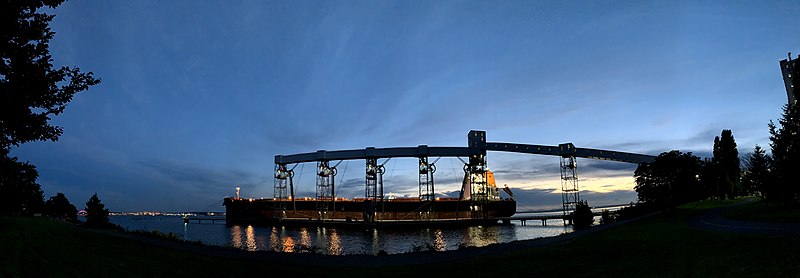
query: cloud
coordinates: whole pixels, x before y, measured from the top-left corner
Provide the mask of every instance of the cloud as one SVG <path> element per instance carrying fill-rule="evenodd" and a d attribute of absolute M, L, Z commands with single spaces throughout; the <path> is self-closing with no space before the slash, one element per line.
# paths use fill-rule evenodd
<path fill-rule="evenodd" d="M 265 175 L 260 176 L 237 170 L 212 168 L 204 166 L 194 165 L 188 162 L 182 162 L 159 159 L 151 159 L 138 162 L 142 167 L 151 170 L 149 180 L 159 186 L 163 194 L 176 198 L 184 198 L 196 200 L 194 205 L 188 203 L 184 205 L 196 208 L 197 204 L 201 205 L 216 200 L 220 200 L 225 196 L 233 196 L 234 187 L 240 187 L 243 196 L 258 197 L 260 190 L 268 191 L 271 197 L 273 181 Z M 142 175 L 148 175 L 144 171 Z"/>

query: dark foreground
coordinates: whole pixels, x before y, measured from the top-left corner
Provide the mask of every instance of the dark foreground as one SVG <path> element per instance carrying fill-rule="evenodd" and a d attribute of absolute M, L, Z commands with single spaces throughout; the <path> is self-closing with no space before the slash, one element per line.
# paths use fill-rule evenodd
<path fill-rule="evenodd" d="M 518 242 L 481 248 L 432 253 L 405 254 L 385 256 L 329 256 L 310 254 L 281 254 L 261 252 L 248 252 L 226 248 L 204 246 L 114 232 L 99 232 L 39 218 L 0 217 L 0 277 L 77 277 L 94 276 L 117 277 L 168 276 L 227 277 L 250 274 L 291 275 L 319 275 L 327 277 L 358 277 L 362 276 L 405 277 L 417 273 L 447 277 L 459 277 L 507 275 L 582 276 L 790 276 L 800 273 L 800 237 L 793 235 L 779 235 L 717 231 L 691 225 L 692 220 L 724 202 L 705 202 L 686 205 L 675 211 L 663 213 L 623 225 L 570 234 L 564 237 Z"/>

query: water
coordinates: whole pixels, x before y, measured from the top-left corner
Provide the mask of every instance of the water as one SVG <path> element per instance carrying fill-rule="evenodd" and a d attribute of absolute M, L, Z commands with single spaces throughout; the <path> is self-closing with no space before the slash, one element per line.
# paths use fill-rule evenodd
<path fill-rule="evenodd" d="M 372 228 L 366 229 L 318 227 L 284 227 L 226 226 L 223 221 L 213 224 L 205 222 L 185 224 L 180 216 L 110 216 L 111 222 L 130 230 L 157 231 L 177 234 L 185 240 L 198 241 L 211 245 L 228 246 L 250 251 L 303 252 L 336 255 L 361 254 L 377 254 L 382 251 L 391 254 L 421 251 L 435 251 L 454 250 L 466 247 L 482 247 L 492 244 L 555 236 L 570 232 L 572 227 L 564 227 L 561 220 L 548 220 L 548 226 L 542 226 L 539 220 L 528 221 L 528 226 L 513 225 L 495 226 L 483 226 L 463 228 Z"/>

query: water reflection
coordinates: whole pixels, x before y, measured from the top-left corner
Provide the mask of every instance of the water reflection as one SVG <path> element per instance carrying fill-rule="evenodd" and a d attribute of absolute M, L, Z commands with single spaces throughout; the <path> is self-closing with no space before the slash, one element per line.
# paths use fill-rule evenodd
<path fill-rule="evenodd" d="M 283 241 L 283 252 L 291 253 L 295 251 L 295 244 L 293 238 L 289 237 L 285 237 Z"/>
<path fill-rule="evenodd" d="M 471 246 L 480 247 L 486 246 L 492 244 L 497 243 L 497 231 L 499 227 L 495 226 L 488 227 L 484 226 L 480 226 L 476 227 L 470 227 L 469 232 L 471 240 Z"/>
<path fill-rule="evenodd" d="M 233 226 L 229 229 L 231 246 L 249 251 L 266 250 L 278 252 L 318 253 L 332 255 L 360 254 L 377 255 L 384 252 L 390 254 L 420 251 L 440 251 L 453 250 L 466 247 L 482 247 L 493 244 L 546 236 L 554 236 L 563 233 L 563 227 L 553 227 L 487 226 L 448 229 L 444 228 L 399 229 L 380 228 L 362 229 L 318 227 L 269 227 Z"/>
<path fill-rule="evenodd" d="M 372 228 L 366 229 L 350 228 L 294 227 L 233 226 L 206 224 L 185 224 L 182 217 L 167 217 L 141 218 L 122 216 L 111 217 L 113 222 L 131 230 L 157 230 L 162 232 L 183 233 L 186 240 L 198 240 L 210 245 L 230 246 L 244 250 L 251 250 L 329 254 L 357 254 L 376 255 L 382 251 L 389 254 L 433 250 L 437 251 L 454 250 L 468 246 L 485 246 L 489 244 L 553 236 L 571 232 L 571 228 L 562 226 L 560 221 L 554 221 L 545 226 L 536 225 L 520 226 L 502 226 L 459 228 Z"/>
<path fill-rule="evenodd" d="M 236 248 L 242 248 L 241 233 L 241 227 L 237 225 L 238 226 L 233 226 L 231 229 L 231 245 Z"/>
<path fill-rule="evenodd" d="M 378 229 L 372 229 L 371 232 L 371 249 L 373 254 L 377 254 L 381 251 L 380 246 L 380 242 L 378 234 Z"/>
<path fill-rule="evenodd" d="M 246 239 L 247 250 L 250 251 L 256 251 L 257 249 L 256 241 L 255 236 L 255 231 L 253 226 L 252 225 L 248 225 L 246 229 L 246 235 L 247 241 Z"/>
<path fill-rule="evenodd" d="M 328 244 L 328 254 L 331 255 L 341 255 L 342 253 L 341 239 L 340 239 L 336 229 L 330 229 L 330 232 Z"/>
<path fill-rule="evenodd" d="M 434 238 L 433 247 L 435 251 L 445 251 L 447 246 L 445 240 L 444 242 L 444 238 L 442 230 L 438 229 L 435 229 L 433 235 L 434 233 Z"/>
<path fill-rule="evenodd" d="M 279 251 L 281 250 L 280 246 L 281 242 L 280 241 L 280 236 L 278 235 L 277 228 L 272 226 L 271 230 L 269 244 L 269 250 L 275 251 Z"/>
<path fill-rule="evenodd" d="M 309 235 L 307 228 L 301 228 L 300 231 L 300 243 L 301 252 L 308 252 L 311 250 L 311 246 L 312 242 L 311 243 L 311 238 Z"/>

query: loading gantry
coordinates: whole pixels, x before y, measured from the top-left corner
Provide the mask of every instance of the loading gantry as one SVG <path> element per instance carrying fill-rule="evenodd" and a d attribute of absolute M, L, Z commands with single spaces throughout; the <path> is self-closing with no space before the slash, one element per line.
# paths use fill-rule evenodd
<path fill-rule="evenodd" d="M 615 151 L 584 148 L 577 148 L 570 143 L 554 146 L 493 142 L 486 142 L 486 131 L 471 130 L 468 135 L 468 147 L 430 147 L 425 144 L 415 147 L 379 148 L 369 147 L 362 149 L 328 151 L 322 150 L 315 152 L 275 156 L 276 169 L 275 200 L 287 200 L 286 192 L 287 180 L 291 195 L 290 200 L 294 199 L 291 170 L 286 169 L 287 164 L 294 163 L 317 162 L 317 209 L 321 219 L 325 219 L 325 213 L 336 209 L 335 179 L 336 165 L 330 167 L 329 162 L 335 160 L 339 161 L 361 159 L 366 159 L 366 177 L 365 200 L 372 204 L 363 209 L 365 220 L 375 221 L 380 207 L 384 205 L 383 182 L 382 183 L 383 165 L 378 165 L 378 159 L 402 158 L 419 158 L 419 201 L 431 204 L 429 209 L 422 205 L 417 212 L 431 211 L 436 200 L 434 178 L 435 162 L 429 163 L 429 157 L 468 157 L 469 161 L 463 161 L 465 174 L 459 201 L 468 201 L 472 218 L 487 218 L 487 204 L 500 199 L 498 189 L 487 167 L 486 158 L 487 151 L 498 151 L 542 155 L 559 156 L 561 160 L 562 206 L 565 219 L 581 201 L 577 175 L 577 158 L 585 158 L 632 163 L 648 163 L 654 160 L 655 156 Z"/>
<path fill-rule="evenodd" d="M 329 164 L 329 160 L 317 161 L 316 197 L 317 205 L 316 205 L 319 215 L 319 219 L 325 219 L 328 211 L 335 211 L 335 177 L 337 173 L 337 169 L 336 168 L 341 161 L 332 167 Z"/>
<path fill-rule="evenodd" d="M 378 165 L 377 158 L 366 158 L 366 165 L 365 202 L 367 203 L 364 207 L 364 220 L 368 222 L 374 222 L 376 219 L 378 208 L 378 201 L 383 205 L 383 176 L 385 169 L 383 164 Z"/>
<path fill-rule="evenodd" d="M 574 212 L 577 205 L 581 201 L 577 174 L 577 161 L 575 155 L 575 149 L 574 145 L 570 143 L 560 144 L 559 147 L 562 152 L 560 165 L 562 192 L 563 220 L 565 224 L 571 224 L 572 222 L 571 214 Z"/>
<path fill-rule="evenodd" d="M 276 164 L 274 171 L 274 196 L 273 196 L 275 211 L 280 211 L 281 215 L 275 214 L 274 217 L 279 218 L 285 218 L 286 202 L 287 200 L 292 202 L 292 210 L 297 209 L 294 205 L 294 192 L 293 181 L 294 173 L 293 169 L 288 169 L 286 164 Z M 291 192 L 287 192 L 287 184 L 290 191 Z M 287 196 L 287 193 L 292 194 Z"/>

